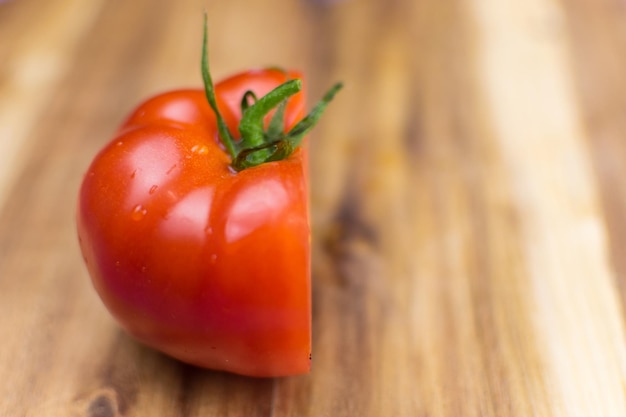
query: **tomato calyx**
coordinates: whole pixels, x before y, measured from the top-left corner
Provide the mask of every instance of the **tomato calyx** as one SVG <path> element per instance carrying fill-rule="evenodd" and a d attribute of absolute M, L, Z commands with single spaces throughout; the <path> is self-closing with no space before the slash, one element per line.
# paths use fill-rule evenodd
<path fill-rule="evenodd" d="M 253 91 L 247 91 L 243 96 L 241 102 L 242 116 L 238 126 L 239 136 L 238 141 L 234 138 L 218 108 L 213 84 L 209 69 L 207 46 L 208 42 L 207 17 L 205 13 L 201 66 L 206 98 L 216 117 L 219 138 L 231 158 L 231 165 L 235 172 L 269 162 L 284 160 L 299 146 L 303 138 L 318 122 L 327 106 L 339 90 L 343 87 L 342 83 L 335 84 L 322 98 L 306 116 L 285 133 L 284 128 L 284 112 L 288 99 L 302 90 L 302 81 L 298 79 L 291 79 L 278 86 L 264 96 L 258 98 Z M 273 109 L 275 111 L 266 129 L 265 118 Z"/>

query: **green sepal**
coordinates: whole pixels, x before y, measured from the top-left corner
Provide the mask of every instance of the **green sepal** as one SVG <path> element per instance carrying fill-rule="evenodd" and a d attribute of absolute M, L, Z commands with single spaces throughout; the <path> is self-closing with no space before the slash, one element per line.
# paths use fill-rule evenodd
<path fill-rule="evenodd" d="M 271 120 L 267 130 L 265 133 L 265 142 L 272 142 L 279 139 L 283 135 L 284 127 L 284 118 L 287 100 L 285 100 L 279 104 Z"/>
<path fill-rule="evenodd" d="M 252 99 L 253 103 L 257 103 L 258 99 L 256 95 L 252 90 L 247 90 L 244 94 L 241 101 L 241 113 L 244 114 L 247 109 L 251 106 L 249 100 Z"/>
<path fill-rule="evenodd" d="M 240 144 L 243 149 L 248 148 L 253 148 L 261 145 L 265 142 L 264 137 L 264 119 L 267 114 L 281 103 L 301 90 L 302 86 L 302 81 L 298 79 L 294 79 L 285 82 L 257 100 L 254 104 L 247 108 L 243 114 L 239 124 L 239 131 L 241 136 L 241 140 Z"/>
<path fill-rule="evenodd" d="M 303 138 L 318 122 L 327 106 L 337 93 L 343 87 L 343 83 L 337 83 L 330 89 L 316 105 L 307 116 L 306 116 L 299 122 L 285 135 L 285 139 L 291 143 L 293 149 L 295 149 L 301 142 Z"/>
<path fill-rule="evenodd" d="M 257 98 L 256 94 L 250 90 L 245 92 L 241 101 L 242 117 L 239 124 L 240 141 L 235 140 L 218 108 L 214 87 L 209 70 L 208 59 L 208 46 L 207 13 L 204 17 L 204 26 L 201 69 L 207 100 L 216 117 L 219 138 L 225 147 L 231 158 L 233 168 L 238 171 L 268 162 L 280 161 L 289 157 L 300 144 L 303 138 L 317 123 L 328 104 L 342 87 L 340 82 L 330 89 L 307 116 L 285 133 L 284 128 L 286 107 L 289 98 L 301 91 L 302 87 L 302 81 L 298 79 L 291 79 L 280 85 L 261 98 Z M 275 112 L 270 121 L 266 131 L 265 127 L 265 118 L 275 108 Z"/>

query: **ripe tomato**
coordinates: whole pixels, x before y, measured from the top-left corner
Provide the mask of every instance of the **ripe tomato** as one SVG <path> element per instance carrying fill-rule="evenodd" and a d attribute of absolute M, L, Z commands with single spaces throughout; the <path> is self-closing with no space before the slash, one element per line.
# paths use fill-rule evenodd
<path fill-rule="evenodd" d="M 115 139 L 98 154 L 88 171 L 81 188 L 77 219 L 80 245 L 94 285 L 106 306 L 127 331 L 146 344 L 191 364 L 248 375 L 265 376 L 287 375 L 307 372 L 310 366 L 311 336 L 310 252 L 309 247 L 310 234 L 307 195 L 306 151 L 301 148 L 282 161 L 269 162 L 235 173 L 217 135 L 216 120 L 202 91 L 188 90 L 163 94 L 145 102 L 132 114 Z M 216 85 L 215 94 L 225 119 L 233 132 L 240 117 L 238 105 L 245 92 L 252 89 L 259 97 L 297 73 L 285 74 L 275 69 L 242 73 Z M 290 99 L 286 112 L 286 123 L 291 126 L 303 113 L 303 96 L 300 92 Z"/>
<path fill-rule="evenodd" d="M 207 66 L 206 19 L 202 66 L 205 90 L 179 90 L 157 96 L 140 105 L 121 127 L 116 137 L 96 156 L 84 178 L 79 195 L 77 226 L 81 250 L 95 288 L 108 309 L 127 331 L 142 342 L 176 358 L 195 365 L 247 375 L 268 377 L 305 373 L 310 369 L 311 329 L 310 240 L 306 149 L 299 145 L 341 85 L 335 85 L 308 115 L 302 119 L 304 105 L 300 73 L 272 69 L 244 72 L 213 85 Z"/>

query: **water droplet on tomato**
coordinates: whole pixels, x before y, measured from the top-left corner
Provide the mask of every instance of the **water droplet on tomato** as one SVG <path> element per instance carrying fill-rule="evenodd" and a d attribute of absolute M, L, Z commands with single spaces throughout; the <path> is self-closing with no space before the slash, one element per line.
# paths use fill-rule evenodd
<path fill-rule="evenodd" d="M 115 144 L 118 146 L 122 146 L 123 145 L 123 141 L 119 141 Z"/>
<path fill-rule="evenodd" d="M 131 218 L 136 221 L 139 221 L 143 219 L 147 213 L 147 209 L 142 206 L 143 205 L 136 205 L 133 209 L 131 214 Z"/>
<path fill-rule="evenodd" d="M 202 145 L 196 144 L 198 145 L 195 145 L 191 148 L 191 152 L 197 155 L 204 155 L 208 153 L 208 148 L 206 145 Z"/>
<path fill-rule="evenodd" d="M 205 229 L 205 233 L 208 234 L 212 234 L 213 232 L 213 228 L 211 226 L 207 226 Z"/>
<path fill-rule="evenodd" d="M 149 190 L 149 194 L 151 194 L 151 195 L 155 193 L 158 188 L 158 185 L 153 185 Z"/>

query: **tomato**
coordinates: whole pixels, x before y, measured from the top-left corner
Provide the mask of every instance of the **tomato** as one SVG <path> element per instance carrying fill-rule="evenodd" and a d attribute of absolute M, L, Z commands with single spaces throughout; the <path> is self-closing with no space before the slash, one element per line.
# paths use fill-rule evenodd
<path fill-rule="evenodd" d="M 251 376 L 280 376 L 307 373 L 311 365 L 311 335 L 310 231 L 308 206 L 307 151 L 299 142 L 319 116 L 334 91 L 303 120 L 304 101 L 299 72 L 272 69 L 249 71 L 228 78 L 213 87 L 203 49 L 204 90 L 181 90 L 161 94 L 140 105 L 120 128 L 115 138 L 95 157 L 84 178 L 79 194 L 77 224 L 80 247 L 94 287 L 107 308 L 128 333 L 147 345 L 189 364 Z"/>
<path fill-rule="evenodd" d="M 184 361 L 206 367 L 254 375 L 275 375 L 304 372 L 309 368 L 310 330 L 309 231 L 306 198 L 305 151 L 297 152 L 284 161 L 265 164 L 235 174 L 216 136 L 215 120 L 201 90 L 172 92 L 154 98 L 139 107 L 123 127 L 120 134 L 94 160 L 82 184 L 78 214 L 78 228 L 81 246 L 96 289 L 109 309 L 130 333 L 145 343 Z M 236 115 L 228 107 L 235 104 L 230 97 L 241 97 L 247 89 L 263 90 L 276 85 L 280 74 L 270 71 L 241 74 L 216 87 L 217 98 L 226 105 L 223 113 Z M 301 112 L 301 97 L 296 97 L 290 102 L 293 114 Z"/>

